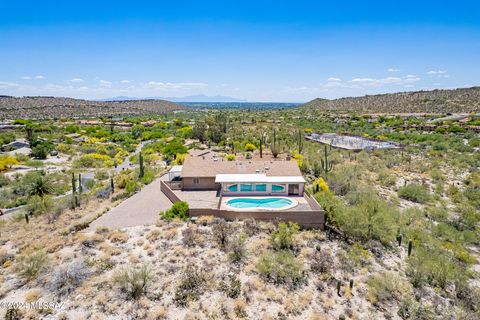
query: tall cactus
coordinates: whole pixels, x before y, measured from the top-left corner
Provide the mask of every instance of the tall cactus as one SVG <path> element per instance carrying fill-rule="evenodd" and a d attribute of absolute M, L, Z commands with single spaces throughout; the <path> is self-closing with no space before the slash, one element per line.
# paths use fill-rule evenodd
<path fill-rule="evenodd" d="M 303 150 L 303 135 L 301 130 L 298 130 L 298 152 L 301 154 Z"/>
<path fill-rule="evenodd" d="M 113 177 L 110 177 L 110 185 L 112 194 L 115 192 L 114 181 Z"/>
<path fill-rule="evenodd" d="M 139 163 L 140 167 L 139 178 L 143 178 L 144 176 L 144 162 L 142 153 L 140 151 L 139 156 Z"/>
<path fill-rule="evenodd" d="M 259 148 L 260 154 L 260 158 L 263 158 L 263 133 L 260 137 L 259 142 Z"/>
<path fill-rule="evenodd" d="M 276 137 L 276 129 L 274 129 L 273 134 L 273 140 L 271 146 L 271 151 L 274 158 L 278 158 L 277 157 L 280 152 Z"/>
<path fill-rule="evenodd" d="M 76 188 L 76 182 L 75 175 L 72 171 L 71 187 L 72 185 L 72 207 L 74 210 L 77 206 Z"/>
<path fill-rule="evenodd" d="M 79 188 L 79 194 L 81 195 L 83 191 L 82 181 L 82 177 L 80 173 L 78 174 Z"/>
<path fill-rule="evenodd" d="M 332 163 L 328 160 L 328 156 L 327 147 L 325 144 L 324 149 L 324 157 L 325 158 L 321 159 L 321 167 L 325 174 L 327 174 L 332 171 L 333 167 L 333 163 Z"/>

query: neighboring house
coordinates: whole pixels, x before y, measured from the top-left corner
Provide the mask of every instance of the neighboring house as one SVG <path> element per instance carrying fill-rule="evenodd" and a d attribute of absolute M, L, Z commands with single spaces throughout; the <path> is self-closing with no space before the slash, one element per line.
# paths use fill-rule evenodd
<path fill-rule="evenodd" d="M 29 147 L 29 144 L 27 140 L 25 139 L 18 139 L 16 140 L 4 145 L 1 147 L 2 151 L 10 151 L 15 150 L 26 147 Z"/>
<path fill-rule="evenodd" d="M 204 156 L 205 157 L 187 157 L 181 171 L 182 190 L 220 190 L 223 195 L 276 195 L 281 196 L 290 195 L 303 196 L 305 180 L 302 175 L 296 161 L 278 160 L 247 160 L 227 161 L 221 158 Z"/>

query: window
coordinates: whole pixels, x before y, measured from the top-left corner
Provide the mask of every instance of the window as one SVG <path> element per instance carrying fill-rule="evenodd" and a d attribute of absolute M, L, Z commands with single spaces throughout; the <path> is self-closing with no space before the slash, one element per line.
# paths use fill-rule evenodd
<path fill-rule="evenodd" d="M 226 184 L 225 187 L 224 191 L 229 192 L 237 192 L 238 190 L 238 185 L 236 184 Z"/>
<path fill-rule="evenodd" d="M 260 192 L 266 192 L 266 184 L 256 184 L 255 187 L 255 191 Z"/>
<path fill-rule="evenodd" d="M 245 192 L 251 192 L 253 190 L 252 185 L 253 184 L 241 184 L 240 187 L 240 191 Z"/>
<path fill-rule="evenodd" d="M 199 178 L 193 178 L 193 183 L 195 184 L 199 184 Z"/>
<path fill-rule="evenodd" d="M 272 187 L 272 192 L 280 193 L 285 192 L 286 186 L 285 184 L 273 184 Z"/>

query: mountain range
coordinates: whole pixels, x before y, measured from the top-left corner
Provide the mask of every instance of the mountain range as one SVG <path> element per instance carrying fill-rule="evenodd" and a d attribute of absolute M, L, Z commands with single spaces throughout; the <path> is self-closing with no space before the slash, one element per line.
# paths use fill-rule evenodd
<path fill-rule="evenodd" d="M 120 96 L 99 100 L 102 101 L 117 101 L 150 100 L 164 100 L 174 102 L 247 102 L 247 100 L 239 99 L 227 96 L 215 95 L 217 96 L 209 96 L 202 94 L 197 95 L 193 95 L 182 97 L 150 97 L 140 98 L 134 97 Z"/>

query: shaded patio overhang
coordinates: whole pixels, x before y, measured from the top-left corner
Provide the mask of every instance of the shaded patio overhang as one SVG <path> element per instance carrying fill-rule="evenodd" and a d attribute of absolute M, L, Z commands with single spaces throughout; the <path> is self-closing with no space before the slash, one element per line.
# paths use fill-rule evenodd
<path fill-rule="evenodd" d="M 304 183 L 307 181 L 301 176 L 268 176 L 265 174 L 217 174 L 215 178 L 215 183 Z"/>

